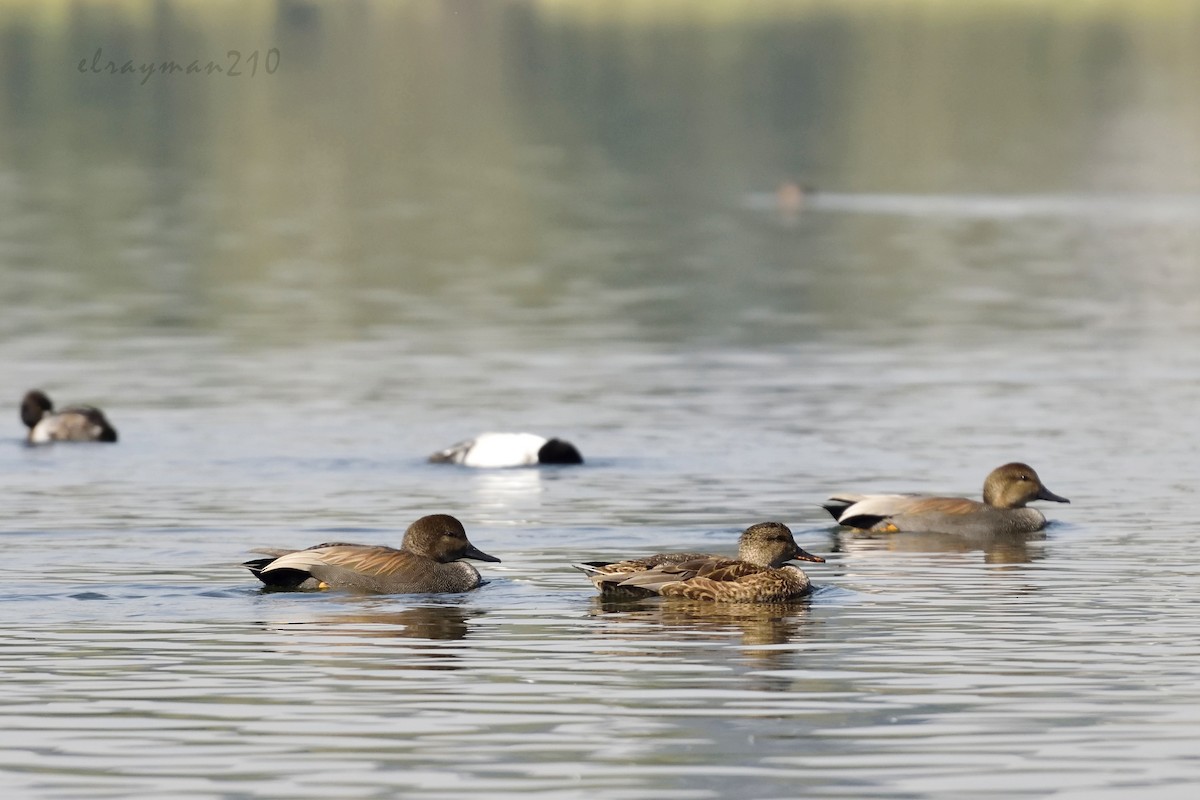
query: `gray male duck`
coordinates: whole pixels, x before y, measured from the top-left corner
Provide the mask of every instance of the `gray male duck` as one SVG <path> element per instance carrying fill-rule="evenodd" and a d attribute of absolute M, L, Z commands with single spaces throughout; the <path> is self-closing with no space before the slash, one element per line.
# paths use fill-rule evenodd
<path fill-rule="evenodd" d="M 78 441 L 117 442 L 117 431 L 108 421 L 102 411 L 92 406 L 80 405 L 67 407 L 55 412 L 50 398 L 41 390 L 30 390 L 23 398 L 20 411 L 22 420 L 29 429 L 26 441 L 31 444 L 41 444 L 56 441 Z"/>
<path fill-rule="evenodd" d="M 798 546 L 789 527 L 777 522 L 753 524 L 739 536 L 738 558 L 700 553 L 661 553 L 647 557 L 616 562 L 589 562 L 572 565 L 586 574 L 602 596 L 613 598 L 633 598 L 658 596 L 722 602 L 778 602 L 792 600 L 808 595 L 812 589 L 808 576 L 796 565 L 785 563 L 794 560 L 824 562 L 823 558 L 810 554 Z"/>
<path fill-rule="evenodd" d="M 484 553 L 470 543 L 460 521 L 451 515 L 435 514 L 417 519 L 406 531 L 399 549 L 386 546 L 343 543 L 324 543 L 302 550 L 254 549 L 270 557 L 248 561 L 243 564 L 269 588 L 285 590 L 316 590 L 339 589 L 371 593 L 450 593 L 468 591 L 484 583 L 478 571 L 471 565 L 459 560 L 466 558 L 489 562 L 500 562 L 499 558 Z"/>
<path fill-rule="evenodd" d="M 982 502 L 960 497 L 944 497 L 907 494 L 837 494 L 829 498 L 823 506 L 840 524 L 857 529 L 881 532 L 913 531 L 978 535 L 1033 533 L 1046 526 L 1046 517 L 1038 510 L 1026 506 L 1035 499 L 1069 504 L 1068 499 L 1055 494 L 1046 488 L 1035 471 L 1026 464 L 1014 462 L 996 468 L 985 479 Z"/>

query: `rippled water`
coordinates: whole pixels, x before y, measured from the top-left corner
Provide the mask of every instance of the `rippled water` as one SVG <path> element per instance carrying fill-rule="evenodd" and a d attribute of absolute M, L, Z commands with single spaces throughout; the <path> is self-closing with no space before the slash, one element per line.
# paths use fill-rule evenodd
<path fill-rule="evenodd" d="M 668 3 L 645 18 L 563 4 L 281 5 L 267 17 L 159 3 L 157 13 L 73 12 L 71 28 L 19 6 L 0 15 L 8 50 L 0 146 L 0 370 L 13 410 L 0 445 L 6 589 L 0 617 L 0 769 L 11 797 L 933 797 L 1187 797 L 1200 781 L 1199 561 L 1193 555 L 1200 324 L 1195 141 L 1172 98 L 1195 87 L 1194 52 L 1158 26 L 1192 30 L 1197 20 L 1131 16 L 1046 20 L 1017 3 L 1006 29 L 968 13 L 939 21 L 895 4 L 883 19 L 772 4 L 761 16 L 709 19 Z M 331 539 L 395 543 L 416 516 L 454 513 L 477 545 L 504 562 L 479 565 L 489 584 L 466 595 L 424 597 L 265 593 L 240 565 L 253 546 L 304 546 Z M 743 526 L 778 518 L 827 563 L 804 566 L 819 588 L 808 601 L 779 607 L 601 603 L 572 562 L 683 548 L 729 552 Z M 1045 509 L 1053 524 L 1033 538 L 867 537 L 835 528 L 818 503 L 837 489 L 977 492 L 987 470 L 1020 458 L 1072 504 Z M 275 41 L 284 53 L 276 82 L 121 85 L 69 76 L 75 54 L 98 46 L 214 52 Z M 427 453 L 486 429 L 530 429 L 575 441 L 589 460 L 583 468 L 477 471 L 425 463 Z M 24 447 L 15 404 L 35 384 L 60 401 L 102 404 L 121 434 L 117 446 Z M 913 90 L 925 111 L 970 102 L 971 126 L 893 107 L 904 134 L 869 124 L 910 56 L 878 46 L 899 19 L 918 51 L 948 59 Z M 1088 51 L 1090 71 L 994 71 L 1015 51 L 1066 64 Z M 797 210 L 778 207 L 776 186 L 800 170 L 815 173 L 821 188 Z M 877 69 L 837 70 L 857 53 Z M 974 105 L 981 80 L 997 103 Z M 121 128 L 148 113 L 159 125 Z"/>

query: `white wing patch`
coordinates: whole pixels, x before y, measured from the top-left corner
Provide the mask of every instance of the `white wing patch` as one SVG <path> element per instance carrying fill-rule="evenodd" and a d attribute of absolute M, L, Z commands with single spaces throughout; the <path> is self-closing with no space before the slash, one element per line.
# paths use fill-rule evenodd
<path fill-rule="evenodd" d="M 322 551 L 318 550 L 301 550 L 284 555 L 278 558 L 266 567 L 262 572 L 267 572 L 279 569 L 295 569 L 308 573 L 312 568 L 325 564 Z"/>
<path fill-rule="evenodd" d="M 839 517 L 839 521 L 860 516 L 866 516 L 886 518 L 903 512 L 915 500 L 920 499 L 920 496 L 909 494 L 881 494 L 873 495 L 858 496 L 857 501 L 848 507 Z M 839 499 L 850 499 L 847 495 Z"/>

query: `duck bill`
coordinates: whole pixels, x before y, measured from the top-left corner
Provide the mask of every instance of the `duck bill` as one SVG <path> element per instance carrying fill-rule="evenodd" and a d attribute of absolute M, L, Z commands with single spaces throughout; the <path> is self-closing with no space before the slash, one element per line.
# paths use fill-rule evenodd
<path fill-rule="evenodd" d="M 1043 486 L 1037 495 L 1036 499 L 1041 500 L 1063 503 L 1070 503 L 1070 500 L 1055 494 Z"/>
<path fill-rule="evenodd" d="M 793 556 L 792 560 L 804 561 L 818 563 L 825 563 L 825 558 L 809 553 L 801 548 L 797 547 L 796 552 Z"/>
<path fill-rule="evenodd" d="M 464 558 L 488 562 L 498 563 L 502 561 L 499 558 L 485 553 L 472 545 L 468 545 L 467 549 L 461 554 L 460 558 Z"/>

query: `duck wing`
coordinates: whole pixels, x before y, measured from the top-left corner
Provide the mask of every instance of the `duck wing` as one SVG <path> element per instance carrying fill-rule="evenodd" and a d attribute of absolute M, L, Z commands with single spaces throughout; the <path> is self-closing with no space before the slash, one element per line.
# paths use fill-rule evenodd
<path fill-rule="evenodd" d="M 716 556 L 702 556 L 704 557 L 675 561 L 665 561 L 646 569 L 625 574 L 624 578 L 617 585 L 622 588 L 638 588 L 660 594 L 663 586 L 672 583 L 691 580 L 701 575 L 711 580 L 735 580 L 737 576 L 762 569 L 753 565 L 733 559 Z"/>
<path fill-rule="evenodd" d="M 291 552 L 277 558 L 266 571 L 277 569 L 302 569 L 320 578 L 316 571 L 326 567 L 338 568 L 358 574 L 374 576 L 392 576 L 418 568 L 419 557 L 395 548 L 379 545 L 362 545 L 343 543 L 328 543 L 303 550 Z"/>
<path fill-rule="evenodd" d="M 666 564 L 676 564 L 720 557 L 701 553 L 660 553 L 637 559 L 630 559 L 614 562 L 599 561 L 575 563 L 571 566 L 585 573 L 596 587 L 601 589 L 621 583 L 627 577 Z"/>
<path fill-rule="evenodd" d="M 892 509 L 901 507 L 904 503 L 922 497 L 916 494 L 871 494 L 839 493 L 828 498 L 822 506 L 836 521 L 846 524 L 845 520 L 861 514 L 882 517 L 889 516 Z"/>
<path fill-rule="evenodd" d="M 392 547 L 336 543 L 331 543 L 302 550 L 286 552 L 272 559 L 259 559 L 243 564 L 253 573 L 270 586 L 281 588 L 341 588 L 377 592 L 396 591 L 395 587 L 402 586 L 411 591 L 437 591 L 429 576 L 440 576 L 444 570 L 430 569 L 430 560 Z"/>
<path fill-rule="evenodd" d="M 794 567 L 770 568 L 745 565 L 753 570 L 732 570 L 725 568 L 715 571 L 708 576 L 698 576 L 685 581 L 665 585 L 660 593 L 664 596 L 706 601 L 739 602 L 786 602 L 811 593 L 811 585 L 807 577 L 800 569 Z"/>

